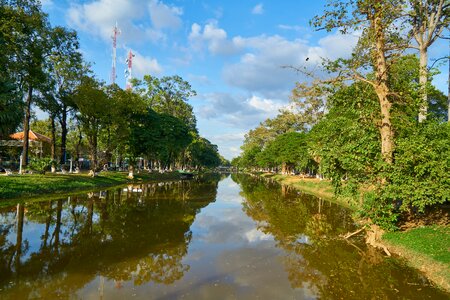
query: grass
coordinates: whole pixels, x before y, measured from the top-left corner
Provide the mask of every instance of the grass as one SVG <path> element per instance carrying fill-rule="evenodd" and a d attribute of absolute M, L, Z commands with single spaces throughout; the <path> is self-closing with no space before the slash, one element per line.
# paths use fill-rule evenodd
<path fill-rule="evenodd" d="M 449 292 L 450 292 L 450 226 L 442 226 L 434 225 L 417 228 L 403 232 L 391 232 L 383 234 L 383 241 L 389 248 L 389 249 L 407 259 L 410 265 L 424 272 L 426 276 L 436 283 L 440 287 Z"/>
<path fill-rule="evenodd" d="M 178 173 L 166 173 L 162 174 L 156 173 L 147 173 L 135 174 L 135 179 L 131 180 L 127 178 L 127 172 L 105 172 L 93 178 L 85 174 L 53 174 L 39 175 L 31 174 L 7 176 L 0 176 L 0 199 L 14 199 L 46 195 L 51 194 L 65 194 L 69 192 L 73 192 L 92 189 L 100 187 L 106 187 L 134 182 L 159 179 L 159 180 L 180 178 Z"/>
<path fill-rule="evenodd" d="M 417 228 L 404 232 L 390 232 L 385 234 L 383 238 L 387 241 L 393 244 L 407 247 L 411 250 L 422 254 L 428 256 L 434 260 L 447 264 L 450 264 L 450 226 L 427 226 L 425 227 Z"/>

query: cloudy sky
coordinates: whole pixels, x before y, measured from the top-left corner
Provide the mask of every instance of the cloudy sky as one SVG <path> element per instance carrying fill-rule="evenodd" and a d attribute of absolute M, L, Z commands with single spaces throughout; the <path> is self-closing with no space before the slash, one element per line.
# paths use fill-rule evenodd
<path fill-rule="evenodd" d="M 158 76 L 180 75 L 191 84 L 199 95 L 190 100 L 197 117 L 200 134 L 219 146 L 219 152 L 229 160 L 239 154 L 244 134 L 264 120 L 277 114 L 278 110 L 289 103 L 289 95 L 296 82 L 302 80 L 301 75 L 281 67 L 286 65 L 301 66 L 307 64 L 314 66 L 322 57 L 335 58 L 348 54 L 358 38 L 354 35 L 342 36 L 336 33 L 316 32 L 309 27 L 309 21 L 314 15 L 320 14 L 326 0 L 266 1 L 243 0 L 239 1 L 195 0 L 43 0 L 43 6 L 53 25 L 63 25 L 77 30 L 85 59 L 93 64 L 93 70 L 98 78 L 110 83 L 112 56 L 112 30 L 116 21 L 121 31 L 117 43 L 117 83 L 124 88 L 126 83 L 124 74 L 126 54 L 131 49 L 136 55 L 133 62 L 133 76 L 140 78 L 146 74 Z M 448 47 L 442 43 L 433 48 L 430 54 L 431 59 L 446 55 Z M 436 77 L 436 83 L 442 91 L 446 91 L 446 73 Z"/>

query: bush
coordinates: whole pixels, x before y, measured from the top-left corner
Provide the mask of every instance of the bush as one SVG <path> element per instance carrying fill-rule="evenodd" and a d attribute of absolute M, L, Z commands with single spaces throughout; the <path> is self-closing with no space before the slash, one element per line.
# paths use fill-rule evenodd
<path fill-rule="evenodd" d="M 46 171 L 50 170 L 51 164 L 52 164 L 52 160 L 49 158 L 44 158 L 40 159 L 36 158 L 34 158 L 30 160 L 28 167 L 28 169 L 32 170 L 37 171 L 40 173 L 45 174 Z"/>
<path fill-rule="evenodd" d="M 450 126 L 446 123 L 441 124 L 431 121 L 425 124 L 421 124 L 413 129 L 406 135 L 397 139 L 396 144 L 395 161 L 391 169 L 386 175 L 389 184 L 384 187 L 382 197 L 400 204 L 400 210 L 409 212 L 414 211 L 423 212 L 426 207 L 446 202 L 450 199 Z"/>
<path fill-rule="evenodd" d="M 381 197 L 380 193 L 376 192 L 368 192 L 363 195 L 363 204 L 359 211 L 358 210 L 358 215 L 363 218 L 368 218 L 375 224 L 388 231 L 393 231 L 397 229 L 396 223 L 398 219 L 399 215 L 398 211 L 395 207 L 393 202 L 388 199 Z"/>

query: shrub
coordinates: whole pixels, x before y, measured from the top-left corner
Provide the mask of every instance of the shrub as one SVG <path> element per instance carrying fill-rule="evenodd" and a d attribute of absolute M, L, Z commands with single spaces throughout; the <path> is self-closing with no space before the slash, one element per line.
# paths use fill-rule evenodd
<path fill-rule="evenodd" d="M 34 158 L 30 160 L 28 167 L 30 170 L 34 170 L 39 172 L 43 174 L 50 169 L 52 162 L 53 161 L 49 158 L 45 158 L 37 159 L 39 158 Z"/>

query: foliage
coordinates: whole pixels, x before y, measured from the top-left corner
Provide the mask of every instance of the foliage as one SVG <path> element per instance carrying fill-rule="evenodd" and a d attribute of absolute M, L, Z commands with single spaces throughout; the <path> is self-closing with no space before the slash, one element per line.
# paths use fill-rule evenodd
<path fill-rule="evenodd" d="M 192 140 L 188 127 L 180 120 L 172 116 L 164 114 L 159 114 L 150 109 L 145 113 L 137 114 L 133 116 L 131 124 L 129 143 L 131 153 L 135 156 L 144 155 L 151 158 L 160 160 L 165 166 L 169 166 L 186 148 Z"/>
<path fill-rule="evenodd" d="M 397 220 L 401 214 L 422 211 L 427 207 L 449 201 L 450 179 L 448 125 L 442 123 L 446 118 L 448 106 L 446 97 L 430 85 L 427 89 L 429 93 L 430 113 L 429 121 L 423 124 L 418 122 L 417 113 L 422 104 L 422 93 L 419 78 L 419 61 L 415 55 L 401 55 L 397 52 L 385 51 L 385 74 L 380 74 L 376 67 L 372 66 L 375 53 L 382 50 L 373 48 L 373 33 L 368 32 L 361 39 L 353 57 L 349 60 L 341 59 L 325 62 L 325 69 L 330 72 L 338 72 L 343 76 L 323 81 L 316 81 L 312 84 L 298 83 L 294 89 L 292 99 L 298 114 L 311 114 L 307 116 L 298 116 L 296 120 L 307 120 L 305 127 L 310 130 L 304 137 L 306 147 L 300 139 L 294 147 L 296 133 L 278 132 L 269 126 L 270 120 L 265 121 L 246 135 L 241 156 L 233 160 L 233 164 L 242 167 L 276 168 L 291 164 L 301 168 L 311 158 L 318 166 L 318 172 L 331 180 L 336 195 L 361 199 L 360 215 L 388 230 L 395 229 Z M 324 18 L 345 18 L 349 17 L 347 8 L 335 2 L 346 16 L 329 15 Z M 386 159 L 386 139 L 391 139 L 390 159 Z M 284 128 L 280 123 L 276 126 L 287 131 L 291 123 L 285 119 L 278 119 L 286 122 Z M 403 39 L 388 42 L 401 48 Z M 393 17 L 389 12 L 381 11 L 383 18 Z M 363 5 L 375 5 L 373 1 L 362 1 Z M 364 76 L 360 73 L 351 73 L 357 69 L 364 70 Z M 364 17 L 360 15 L 362 19 L 356 20 L 364 27 Z M 352 28 L 351 22 L 338 24 Z M 334 27 L 339 23 L 326 23 Z M 374 11 L 385 8 L 375 7 Z M 392 31 L 385 36 L 392 36 Z M 365 20 L 370 24 L 373 20 Z"/>
<path fill-rule="evenodd" d="M 108 99 L 105 93 L 101 87 L 101 84 L 93 78 L 88 77 L 84 77 L 75 94 L 74 99 L 79 111 L 77 118 L 79 121 L 88 140 L 90 151 L 91 161 L 92 159 L 91 169 L 95 170 L 97 167 L 97 155 L 98 137 L 101 125 L 107 118 L 105 107 L 108 107 Z"/>
<path fill-rule="evenodd" d="M 412 128 L 410 133 L 397 139 L 396 159 L 395 163 L 386 175 L 390 183 L 383 188 L 382 197 L 397 202 L 401 203 L 400 208 L 403 211 L 417 210 L 423 212 L 425 207 L 443 203 L 450 200 L 450 145 L 448 141 L 450 140 L 450 127 L 448 123 L 438 123 L 435 121 L 431 121 Z"/>
<path fill-rule="evenodd" d="M 157 112 L 173 116 L 180 119 L 188 126 L 191 131 L 196 131 L 196 119 L 192 107 L 188 102 L 189 98 L 196 95 L 190 84 L 177 75 L 173 76 L 166 76 L 159 78 L 149 75 L 145 75 L 143 81 L 136 80 L 134 84 L 138 93 L 142 95 L 148 106 Z"/>
<path fill-rule="evenodd" d="M 1 72 L 0 77 L 0 139 L 6 139 L 10 133 L 14 133 L 17 128 L 22 120 L 22 112 L 23 106 L 16 87 L 12 81 L 5 76 L 5 73 Z"/>
<path fill-rule="evenodd" d="M 314 169 L 314 164 L 308 153 L 306 140 L 307 136 L 303 133 L 293 132 L 289 132 L 277 136 L 274 140 L 268 143 L 263 150 L 256 157 L 257 162 L 260 167 L 288 166 L 290 168 L 294 167 L 306 173 L 308 169 Z"/>
<path fill-rule="evenodd" d="M 200 137 L 196 137 L 191 144 L 187 147 L 187 156 L 190 166 L 204 166 L 208 168 L 213 168 L 218 166 L 222 164 L 222 159 L 219 155 L 217 146 L 213 144 L 208 140 L 204 138 Z"/>
<path fill-rule="evenodd" d="M 53 162 L 51 158 L 32 158 L 29 163 L 28 168 L 31 170 L 37 171 L 43 174 L 50 169 L 50 167 Z"/>
<path fill-rule="evenodd" d="M 380 144 L 378 132 L 373 120 L 373 108 L 376 104 L 376 100 L 367 85 L 363 83 L 356 83 L 348 87 L 344 87 L 329 98 L 330 112 L 309 132 L 309 150 L 311 154 L 319 164 L 320 172 L 332 180 L 337 193 L 341 192 L 342 180 L 346 179 L 351 183 L 357 184 L 369 180 L 375 180 L 381 164 L 379 152 Z M 347 184 L 351 188 L 354 184 Z"/>
<path fill-rule="evenodd" d="M 388 199 L 380 197 L 379 193 L 373 192 L 365 192 L 363 198 L 363 204 L 358 212 L 359 216 L 363 218 L 368 218 L 372 222 L 377 225 L 386 230 L 392 231 L 397 229 L 396 222 L 399 217 L 399 213 L 395 208 L 393 202 Z"/>

